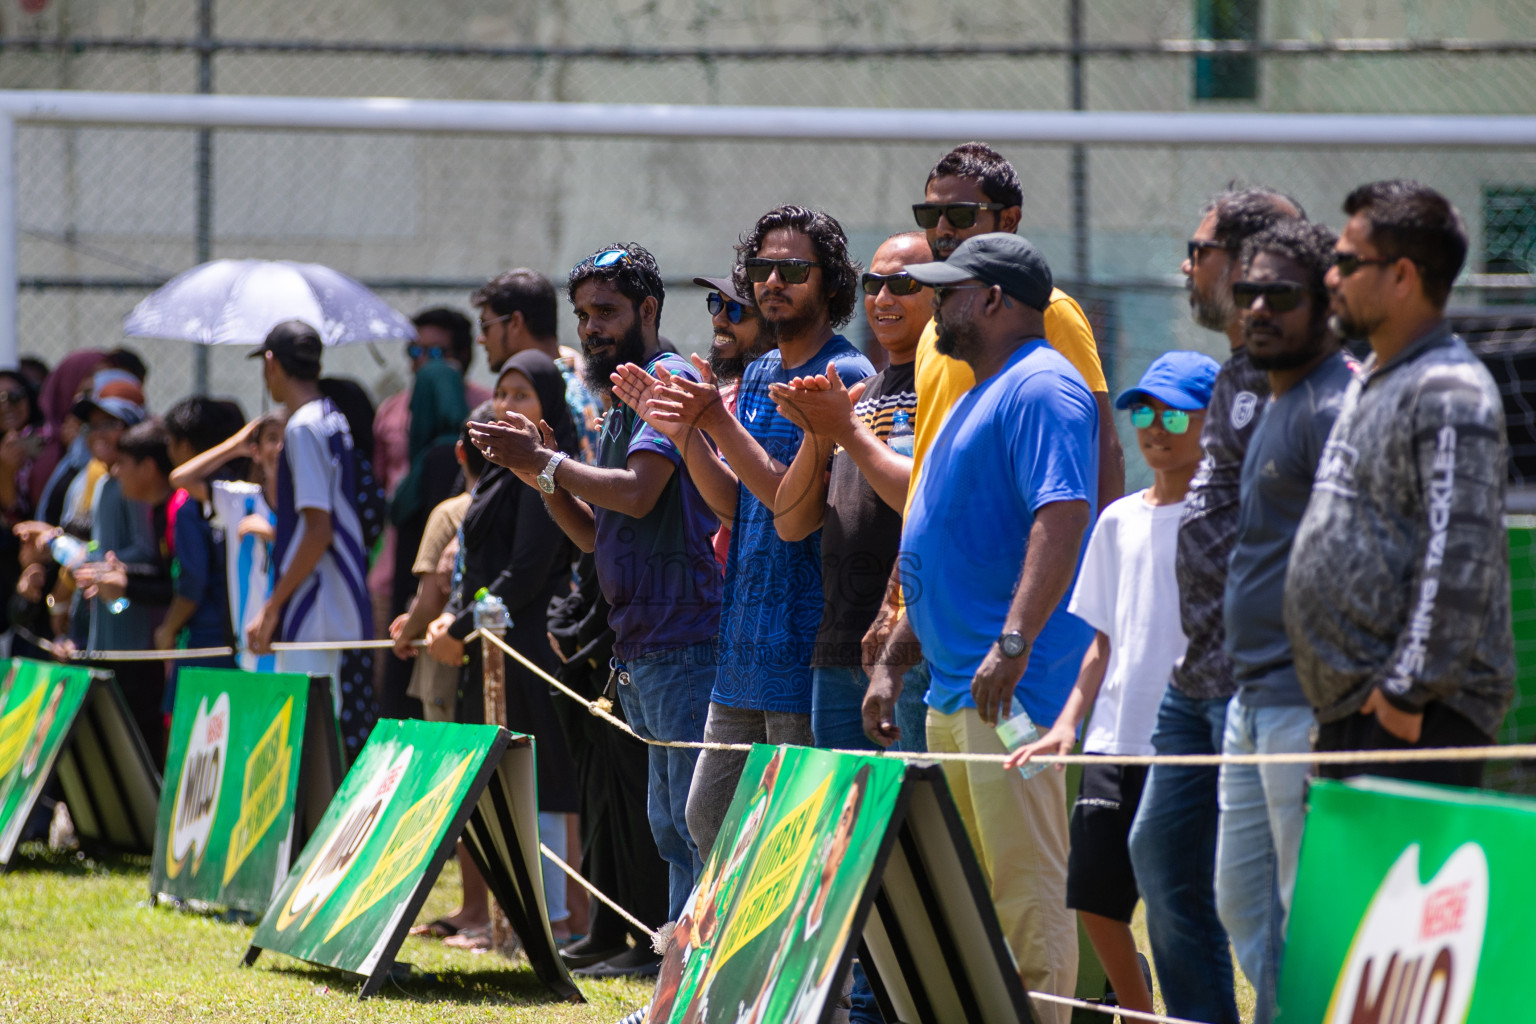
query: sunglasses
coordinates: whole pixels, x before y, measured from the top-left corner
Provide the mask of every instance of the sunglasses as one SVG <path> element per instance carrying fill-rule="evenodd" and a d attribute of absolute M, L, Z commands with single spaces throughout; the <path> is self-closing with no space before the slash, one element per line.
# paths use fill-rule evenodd
<path fill-rule="evenodd" d="M 748 258 L 745 262 L 746 278 L 753 283 L 766 283 L 776 269 L 782 282 L 786 284 L 802 284 L 809 278 L 811 268 L 822 266 L 818 262 L 795 259 Z"/>
<path fill-rule="evenodd" d="M 729 322 L 733 324 L 740 324 L 744 317 L 749 318 L 753 315 L 750 310 L 741 303 L 727 299 L 720 292 L 712 292 L 706 298 L 706 305 L 711 316 L 717 316 L 724 311 Z"/>
<path fill-rule="evenodd" d="M 1188 240 L 1187 245 L 1187 253 L 1189 262 L 1193 265 L 1198 262 L 1200 253 L 1204 250 L 1218 250 L 1227 251 L 1228 247 L 1222 243 L 1214 241 Z"/>
<path fill-rule="evenodd" d="M 883 288 L 888 288 L 893 295 L 902 296 L 915 294 L 924 286 L 905 272 L 887 275 L 865 272 L 861 279 L 863 291 L 870 296 L 878 296 Z"/>
<path fill-rule="evenodd" d="M 1384 266 L 1396 263 L 1397 259 L 1371 259 L 1363 258 L 1355 253 L 1337 253 L 1334 264 L 1342 279 L 1352 275 L 1363 266 L 1372 265 Z"/>
<path fill-rule="evenodd" d="M 1232 283 L 1233 300 L 1239 310 L 1249 310 L 1261 296 L 1269 310 L 1274 313 L 1285 313 L 1295 310 L 1303 301 L 1307 293 L 1306 286 L 1290 282 L 1262 282 L 1241 281 Z"/>
<path fill-rule="evenodd" d="M 510 319 L 515 313 L 496 317 L 488 321 L 481 317 L 477 320 L 481 332 L 484 333 L 487 328 L 494 325 Z M 413 354 L 412 358 L 416 358 Z"/>
<path fill-rule="evenodd" d="M 407 348 L 408 359 L 415 360 L 425 356 L 430 359 L 441 359 L 446 351 L 440 346 L 424 347 L 418 344 L 410 344 Z"/>
<path fill-rule="evenodd" d="M 1170 434 L 1183 435 L 1190 429 L 1191 416 L 1188 411 L 1169 408 L 1162 411 L 1161 418 L 1164 427 Z M 1151 427 L 1157 417 L 1156 411 L 1150 405 L 1138 404 L 1130 407 L 1131 422 L 1136 429 L 1145 429 Z"/>
<path fill-rule="evenodd" d="M 943 204 L 926 202 L 913 204 L 912 208 L 915 220 L 920 227 L 930 229 L 937 227 L 941 216 L 953 227 L 961 230 L 969 228 L 975 224 L 979 211 L 986 210 L 998 211 L 1007 208 L 1003 203 L 955 203 Z"/>
<path fill-rule="evenodd" d="M 628 252 L 623 249 L 610 249 L 599 253 L 590 258 L 592 265 L 600 269 L 606 269 L 629 261 L 630 257 Z"/>
<path fill-rule="evenodd" d="M 15 404 L 20 402 L 27 397 L 26 391 L 18 389 L 0 391 L 0 404 Z"/>

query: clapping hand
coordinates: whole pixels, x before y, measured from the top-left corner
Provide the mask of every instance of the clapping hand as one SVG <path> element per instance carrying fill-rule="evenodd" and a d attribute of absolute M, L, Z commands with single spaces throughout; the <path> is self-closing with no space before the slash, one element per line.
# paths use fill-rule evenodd
<path fill-rule="evenodd" d="M 544 469 L 552 453 L 544 445 L 539 426 L 520 414 L 511 411 L 505 421 L 473 422 L 469 423 L 470 439 L 489 461 L 520 474 L 527 473 L 535 476 Z"/>
<path fill-rule="evenodd" d="M 663 367 L 658 367 L 653 393 L 646 403 L 645 421 L 664 433 L 668 427 L 674 425 L 679 429 L 694 428 L 708 432 L 719 429 L 730 415 L 725 408 L 707 362 L 696 354 L 691 357 L 701 379 L 697 382 L 671 374 Z"/>
<path fill-rule="evenodd" d="M 783 414 L 809 435 L 842 444 L 857 426 L 853 408 L 864 389 L 864 382 L 857 382 L 852 392 L 843 385 L 834 363 L 829 362 L 825 374 L 794 378 L 790 382 L 769 384 L 769 395 Z"/>

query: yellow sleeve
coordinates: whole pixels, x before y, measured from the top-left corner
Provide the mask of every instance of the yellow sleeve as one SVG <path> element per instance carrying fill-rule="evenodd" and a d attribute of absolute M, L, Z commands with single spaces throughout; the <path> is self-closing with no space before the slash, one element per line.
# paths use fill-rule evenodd
<path fill-rule="evenodd" d="M 1091 392 L 1107 392 L 1108 388 L 1092 329 L 1082 309 L 1074 299 L 1058 289 L 1053 289 L 1044 317 L 1046 341 L 1079 370 Z"/>

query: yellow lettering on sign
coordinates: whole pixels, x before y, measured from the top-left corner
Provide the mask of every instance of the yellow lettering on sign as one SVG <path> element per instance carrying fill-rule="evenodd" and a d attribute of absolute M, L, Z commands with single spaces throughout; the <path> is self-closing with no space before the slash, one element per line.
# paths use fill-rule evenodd
<path fill-rule="evenodd" d="M 736 952 L 753 940 L 789 907 L 794 897 L 795 885 L 812 855 L 817 834 L 813 827 L 825 802 L 831 780 L 829 775 L 812 794 L 778 823 L 763 841 L 751 873 L 736 906 L 744 909 L 728 923 L 719 943 L 720 952 L 711 968 L 716 970 Z"/>
<path fill-rule="evenodd" d="M 246 763 L 240 815 L 231 832 L 222 885 L 228 884 L 279 816 L 285 800 L 291 768 L 292 754 L 289 738 L 293 700 L 291 695 L 255 746 Z"/>
<path fill-rule="evenodd" d="M 447 816 L 459 806 L 449 798 L 477 756 L 472 753 L 465 756 L 451 772 L 405 812 L 385 846 L 384 852 L 368 875 L 357 888 L 326 935 L 324 941 L 328 941 L 347 925 L 378 902 L 417 869 L 429 852 L 433 841 Z"/>
<path fill-rule="evenodd" d="M 16 707 L 0 715 L 0 778 L 6 776 L 17 764 L 35 727 L 48 686 L 39 685 Z"/>

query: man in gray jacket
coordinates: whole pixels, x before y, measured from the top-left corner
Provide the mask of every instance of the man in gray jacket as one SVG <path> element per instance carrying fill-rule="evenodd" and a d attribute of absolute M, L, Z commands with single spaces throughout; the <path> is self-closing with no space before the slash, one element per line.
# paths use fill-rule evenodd
<path fill-rule="evenodd" d="M 1482 745 L 1491 743 L 1511 700 L 1514 674 L 1507 540 L 1503 520 L 1508 452 L 1502 403 L 1493 378 L 1443 320 L 1444 305 L 1468 248 L 1460 216 L 1445 197 L 1416 182 L 1388 181 L 1360 186 L 1344 201 L 1349 220 L 1337 244 L 1337 263 L 1328 275 L 1333 326 L 1342 336 L 1367 338 L 1373 353 L 1349 388 L 1319 465 L 1313 495 L 1294 542 L 1283 606 L 1299 680 L 1321 723 L 1315 748 L 1321 751 Z M 1408 762 L 1323 766 L 1319 773 L 1332 778 L 1364 773 L 1467 786 L 1480 784 L 1484 762 Z"/>

